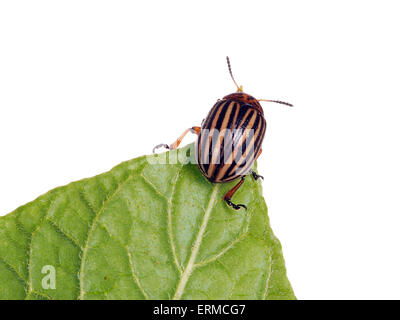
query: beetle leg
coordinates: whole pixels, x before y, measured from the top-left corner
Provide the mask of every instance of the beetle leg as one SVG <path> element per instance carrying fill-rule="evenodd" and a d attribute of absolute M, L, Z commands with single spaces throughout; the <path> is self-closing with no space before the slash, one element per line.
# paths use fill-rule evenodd
<path fill-rule="evenodd" d="M 258 180 L 260 178 L 264 180 L 264 177 L 260 175 L 258 175 L 255 171 L 251 170 L 250 171 L 251 175 L 253 176 L 254 180 Z"/>
<path fill-rule="evenodd" d="M 246 211 L 247 209 L 247 207 L 245 205 L 241 204 L 235 204 L 231 202 L 231 198 L 240 187 L 243 183 L 245 179 L 245 176 L 243 176 L 239 182 L 230 190 L 227 192 L 223 198 L 224 201 L 226 201 L 226 203 L 234 209 L 237 210 L 241 208 L 242 206 Z"/>
<path fill-rule="evenodd" d="M 180 144 L 185 136 L 189 131 L 198 135 L 199 135 L 201 128 L 196 126 L 191 128 L 186 129 L 178 139 L 173 143 L 169 146 L 169 149 L 177 149 Z"/>
<path fill-rule="evenodd" d="M 186 129 L 178 139 L 170 145 L 164 144 L 160 144 L 154 147 L 153 149 L 153 153 L 155 153 L 155 150 L 159 148 L 163 147 L 167 149 L 171 149 L 172 150 L 177 149 L 180 144 L 185 136 L 189 131 L 198 135 L 199 135 L 201 128 L 202 127 L 195 126 L 187 129 Z"/>
<path fill-rule="evenodd" d="M 167 149 L 169 149 L 169 145 L 165 144 L 158 144 L 160 145 L 156 145 L 153 149 L 152 152 L 155 153 L 156 149 L 163 147 Z"/>
<path fill-rule="evenodd" d="M 264 177 L 260 175 L 257 174 L 254 170 L 250 170 L 250 174 L 253 176 L 254 180 L 259 180 L 257 179 L 262 178 L 264 181 Z M 262 152 L 262 149 L 260 149 L 256 157 L 256 161 L 261 154 Z"/>

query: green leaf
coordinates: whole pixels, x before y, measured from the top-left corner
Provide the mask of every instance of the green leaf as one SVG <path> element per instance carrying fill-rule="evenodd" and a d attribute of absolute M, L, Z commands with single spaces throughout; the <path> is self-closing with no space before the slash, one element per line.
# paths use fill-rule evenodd
<path fill-rule="evenodd" d="M 234 196 L 234 202 L 248 205 L 248 210 L 235 211 L 222 201 L 222 197 L 236 182 L 225 184 L 212 184 L 203 177 L 196 165 L 190 163 L 158 164 L 163 159 L 188 161 L 187 153 L 193 145 L 184 148 L 158 155 L 137 158 L 123 163 L 103 174 L 54 189 L 0 219 L 0 299 L 9 299 L 296 299 L 287 278 L 280 244 L 270 228 L 266 205 L 262 196 L 260 182 L 248 177 L 244 185 Z M 55 267 L 54 287 L 49 286 L 51 273 L 45 266 Z"/>

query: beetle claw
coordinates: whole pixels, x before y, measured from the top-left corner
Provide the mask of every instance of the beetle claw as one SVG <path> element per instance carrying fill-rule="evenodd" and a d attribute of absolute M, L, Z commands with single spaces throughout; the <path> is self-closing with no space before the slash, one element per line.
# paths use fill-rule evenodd
<path fill-rule="evenodd" d="M 259 175 L 254 171 L 252 169 L 251 173 L 254 179 L 254 180 L 258 180 L 260 177 L 263 181 L 264 179 L 264 177 L 260 175 Z"/>
<path fill-rule="evenodd" d="M 229 200 L 225 200 L 227 204 L 233 208 L 233 209 L 238 210 L 242 207 L 246 210 L 247 210 L 247 207 L 245 205 L 241 204 L 235 204 L 233 203 Z"/>
<path fill-rule="evenodd" d="M 167 149 L 170 149 L 169 145 L 165 144 L 158 144 L 160 145 L 156 145 L 153 149 L 152 152 L 155 153 L 156 149 L 163 147 Z"/>

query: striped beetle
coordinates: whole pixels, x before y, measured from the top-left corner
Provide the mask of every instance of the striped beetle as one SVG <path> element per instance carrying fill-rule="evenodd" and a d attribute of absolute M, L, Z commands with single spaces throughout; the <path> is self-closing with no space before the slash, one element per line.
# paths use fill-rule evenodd
<path fill-rule="evenodd" d="M 252 96 L 243 92 L 243 88 L 236 83 L 232 73 L 229 57 L 226 57 L 230 75 L 237 89 L 235 93 L 230 94 L 217 101 L 203 121 L 201 127 L 195 126 L 187 129 L 182 134 L 172 145 L 160 144 L 153 149 L 153 154 L 157 148 L 164 147 L 168 149 L 175 149 L 179 146 L 185 135 L 189 132 L 195 133 L 198 137 L 195 146 L 195 156 L 196 162 L 201 172 L 210 182 L 217 183 L 229 182 L 240 178 L 239 182 L 230 190 L 226 193 L 223 199 L 228 205 L 237 210 L 242 207 L 248 209 L 245 205 L 232 203 L 231 198 L 244 182 L 246 175 L 250 173 L 255 180 L 262 177 L 252 170 L 252 165 L 262 152 L 261 146 L 265 135 L 266 123 L 260 101 L 273 102 L 293 107 L 292 104 L 276 100 L 256 99 Z"/>

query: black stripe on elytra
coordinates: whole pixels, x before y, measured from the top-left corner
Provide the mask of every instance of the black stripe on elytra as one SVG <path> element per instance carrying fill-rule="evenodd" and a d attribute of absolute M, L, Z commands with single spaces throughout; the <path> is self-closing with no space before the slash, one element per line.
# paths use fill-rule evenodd
<path fill-rule="evenodd" d="M 232 143 L 233 149 L 235 149 L 239 142 L 241 138 L 243 132 L 239 129 L 243 129 L 243 125 L 246 123 L 244 122 L 248 123 L 254 112 L 250 112 L 246 119 L 244 119 L 246 112 L 250 109 L 245 106 L 241 104 L 239 113 L 238 118 L 234 127 L 233 128 L 233 136 Z M 239 127 L 240 123 L 244 120 L 243 124 Z"/>
<path fill-rule="evenodd" d="M 206 175 L 207 169 L 205 166 L 206 162 L 207 161 L 203 161 L 203 159 L 205 155 L 205 147 L 208 137 L 208 133 L 206 136 L 205 131 L 201 130 L 200 134 L 198 138 L 199 143 L 198 144 L 198 164 L 204 175 Z M 202 126 L 202 129 L 208 129 L 216 112 L 223 101 L 217 101 L 209 112 Z"/>
<path fill-rule="evenodd" d="M 209 147 L 209 150 L 207 150 L 208 154 L 208 165 L 205 164 L 205 169 L 209 170 L 210 166 L 214 167 L 219 162 L 217 161 L 221 162 L 220 155 L 221 157 L 221 153 L 219 150 L 217 155 L 216 164 L 212 163 L 211 163 L 213 155 L 214 155 L 214 147 L 215 145 L 218 141 L 222 127 L 223 122 L 227 114 L 227 112 L 230 106 L 230 101 L 225 101 L 225 103 L 219 106 L 218 109 L 221 109 L 216 120 L 215 127 L 211 128 L 210 129 L 210 133 L 212 133 L 211 137 L 211 143 Z M 215 174 L 215 171 L 217 171 L 217 168 L 213 169 Z M 217 111 L 216 114 L 218 113 Z"/>
<path fill-rule="evenodd" d="M 243 137 L 245 132 L 243 128 L 243 126 L 242 125 L 240 130 L 235 132 L 235 134 L 233 144 L 233 152 L 234 152 L 240 148 L 242 151 L 242 153 L 237 153 L 232 160 L 232 164 L 230 164 L 224 175 L 222 179 L 225 179 L 232 176 L 231 172 L 235 172 L 234 168 L 237 167 L 237 163 L 241 156 L 245 150 L 246 146 L 246 138 L 243 142 L 239 142 L 241 141 Z M 248 117 L 249 118 L 250 118 L 255 114 L 251 112 Z M 248 123 L 249 119 L 246 119 L 245 123 L 246 122 Z"/>
<path fill-rule="evenodd" d="M 248 154 L 242 164 L 237 166 L 236 170 L 232 173 L 234 174 L 238 172 L 243 170 L 242 174 L 245 174 L 247 169 L 249 169 L 254 162 L 260 148 L 263 137 L 264 124 L 265 122 L 263 118 L 264 117 L 258 116 L 258 124 L 254 126 L 254 132 L 255 134 L 258 126 L 259 125 L 261 125 L 259 133 L 255 138 L 254 144 L 253 151 Z"/>
<path fill-rule="evenodd" d="M 220 133 L 222 125 L 222 124 L 226 116 L 228 109 L 230 105 L 230 101 L 228 101 L 222 106 L 221 107 L 222 109 L 218 117 L 215 127 Z"/>
<path fill-rule="evenodd" d="M 266 124 L 265 119 L 263 122 L 263 126 L 262 130 L 258 136 L 256 142 L 256 144 L 254 148 L 254 159 L 251 160 L 253 161 L 246 160 L 246 166 L 241 167 L 241 171 L 240 175 L 246 175 L 255 161 L 259 151 L 261 148 L 263 139 L 265 134 Z"/>
<path fill-rule="evenodd" d="M 205 149 L 206 143 L 209 137 L 209 134 L 204 132 L 202 134 L 202 142 L 199 147 L 202 148 L 199 150 L 201 150 L 199 159 L 201 165 L 203 169 L 204 174 L 207 175 L 208 167 L 209 165 L 208 150 Z"/>
<path fill-rule="evenodd" d="M 257 146 L 262 140 L 262 136 L 259 135 L 262 134 L 262 126 L 264 125 L 263 116 L 258 113 L 254 124 L 251 128 L 246 129 L 253 129 L 255 135 L 257 128 L 261 124 L 260 132 L 255 138 L 253 150 L 247 155 L 244 161 L 240 165 L 238 163 L 242 155 L 246 152 L 248 147 L 247 142 L 248 137 L 239 145 L 236 146 L 236 148 L 241 148 L 242 154 L 238 153 L 234 159 L 232 164 L 226 172 L 225 177 L 229 179 L 230 178 L 234 178 L 238 176 L 237 173 L 239 171 L 244 167 L 249 164 L 248 162 L 254 163 L 255 153 L 259 151 L 257 150 Z"/>
<path fill-rule="evenodd" d="M 209 150 L 205 150 L 206 145 L 208 140 L 210 136 L 209 131 L 207 132 L 201 132 L 199 139 L 200 142 L 198 148 L 199 153 L 198 162 L 202 167 L 204 175 L 208 176 L 207 175 L 211 159 L 210 151 L 212 146 L 212 139 L 210 145 Z M 216 113 L 227 104 L 227 100 L 221 100 L 217 101 L 207 116 L 205 121 L 201 129 L 211 129 L 211 126 L 215 118 Z"/>
<path fill-rule="evenodd" d="M 230 144 L 229 143 L 230 138 L 231 134 L 231 130 L 230 125 L 233 121 L 237 107 L 237 103 L 231 101 L 223 117 L 223 121 L 225 121 L 229 111 L 229 117 L 225 126 L 223 122 L 217 125 L 219 132 L 218 139 L 221 139 L 221 144 L 218 151 L 212 150 L 214 152 L 218 152 L 218 155 L 216 159 L 215 163 L 212 164 L 214 168 L 209 180 L 216 181 L 218 175 L 225 164 L 224 164 L 226 156 L 225 149 L 226 143 Z"/>
<path fill-rule="evenodd" d="M 239 162 L 241 157 L 238 157 L 236 163 L 236 167 L 234 171 L 234 172 L 246 165 L 247 161 L 252 157 L 254 157 L 254 146 L 251 152 L 247 149 L 249 149 L 248 142 L 254 137 L 254 144 L 257 138 L 255 135 L 257 129 L 260 124 L 260 118 L 257 114 L 255 122 L 253 127 L 247 129 L 252 129 L 253 131 L 253 136 L 247 136 L 245 140 L 243 142 L 241 146 L 241 149 L 242 155 L 249 151 L 249 152 L 242 163 L 241 164 L 237 163 Z"/>
<path fill-rule="evenodd" d="M 203 132 L 204 137 L 203 139 L 203 143 L 201 147 L 202 157 L 204 160 L 202 164 L 206 176 L 208 176 L 209 167 L 213 165 L 211 162 L 212 160 L 212 155 L 214 144 L 216 140 L 218 137 L 219 131 L 217 130 L 209 129 L 209 131 Z M 208 147 L 209 148 L 206 148 L 207 142 L 210 138 L 210 143 Z"/>
<path fill-rule="evenodd" d="M 224 132 L 224 137 L 222 142 L 220 151 L 221 155 L 221 163 L 224 163 L 226 158 L 227 160 L 232 152 L 232 141 L 233 137 L 232 137 L 234 126 L 234 125 L 233 121 L 238 108 L 239 108 L 239 104 L 236 102 L 231 103 L 232 107 L 232 108 L 230 116 L 226 127 L 220 130 L 227 130 Z"/>
<path fill-rule="evenodd" d="M 202 128 L 207 128 L 209 129 L 214 119 L 216 113 L 221 106 L 222 105 L 226 104 L 226 100 L 220 100 L 219 102 L 218 100 L 208 114 Z"/>

